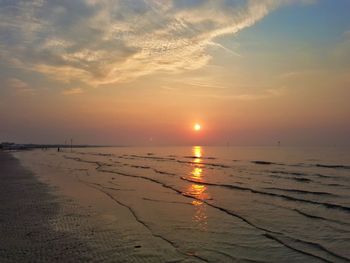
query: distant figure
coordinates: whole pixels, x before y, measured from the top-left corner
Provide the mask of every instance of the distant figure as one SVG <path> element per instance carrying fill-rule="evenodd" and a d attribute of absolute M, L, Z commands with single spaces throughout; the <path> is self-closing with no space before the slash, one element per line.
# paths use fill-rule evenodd
<path fill-rule="evenodd" d="M 57 151 L 60 152 L 60 147 L 59 148 L 58 146 Z"/>

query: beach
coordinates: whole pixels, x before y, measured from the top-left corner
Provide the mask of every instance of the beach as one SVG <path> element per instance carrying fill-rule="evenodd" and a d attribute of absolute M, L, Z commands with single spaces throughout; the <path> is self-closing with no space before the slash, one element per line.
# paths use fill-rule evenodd
<path fill-rule="evenodd" d="M 89 249 L 78 237 L 64 231 L 64 228 L 74 228 L 78 229 L 77 225 L 82 223 L 84 220 L 80 218 L 79 213 L 72 204 L 51 194 L 48 186 L 42 183 L 29 171 L 23 168 L 15 158 L 8 153 L 0 152 L 1 176 L 0 178 L 1 182 L 1 208 L 0 213 L 1 217 L 0 238 L 1 245 L 0 256 L 2 262 L 55 261 L 59 259 L 63 261 L 68 261 L 72 262 L 86 259 Z M 69 211 L 76 211 L 69 215 L 64 215 Z"/>
<path fill-rule="evenodd" d="M 67 198 L 67 196 L 59 195 L 57 188 L 41 181 L 30 171 L 22 167 L 18 160 L 14 158 L 11 154 L 0 151 L 0 185 L 1 189 L 0 194 L 1 205 L 0 212 L 0 262 L 139 262 L 162 262 L 167 261 L 166 256 L 160 255 L 155 249 L 160 249 L 155 242 L 150 245 L 140 241 L 130 233 L 126 235 L 113 226 L 115 218 L 109 215 L 101 216 L 95 206 L 95 210 L 85 202 L 79 206 L 78 199 Z M 102 196 L 103 209 L 108 209 L 115 204 Z M 98 192 L 92 193 L 91 199 L 95 205 L 101 200 Z M 154 255 L 144 254 L 144 249 L 151 245 L 154 248 Z M 121 217 L 125 211 L 114 211 Z M 175 254 L 170 254 L 171 258 L 176 258 Z M 138 226 L 133 229 L 138 232 Z"/>
<path fill-rule="evenodd" d="M 349 205 L 348 150 L 327 150 L 327 154 L 319 150 L 280 149 L 218 148 L 203 147 L 147 148 L 120 147 L 79 149 L 21 151 L 10 153 L 1 152 L 1 203 L 1 244 L 0 257 L 7 262 L 29 261 L 54 262 L 298 262 L 349 262 L 349 236 L 350 230 Z"/>

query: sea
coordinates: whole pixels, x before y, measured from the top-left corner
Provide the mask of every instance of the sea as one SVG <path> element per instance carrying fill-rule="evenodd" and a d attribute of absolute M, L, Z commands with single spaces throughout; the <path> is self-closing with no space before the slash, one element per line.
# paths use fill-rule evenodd
<path fill-rule="evenodd" d="M 350 262 L 350 148 L 332 147 L 324 148 L 260 147 L 217 147 L 195 146 L 193 147 L 117 147 L 77 148 L 45 151 L 37 150 L 22 154 L 34 166 L 50 166 L 65 169 L 66 173 L 94 191 L 98 191 L 125 208 L 135 222 L 145 229 L 138 238 L 149 235 L 172 247 L 179 253 L 195 261 L 216 262 Z"/>

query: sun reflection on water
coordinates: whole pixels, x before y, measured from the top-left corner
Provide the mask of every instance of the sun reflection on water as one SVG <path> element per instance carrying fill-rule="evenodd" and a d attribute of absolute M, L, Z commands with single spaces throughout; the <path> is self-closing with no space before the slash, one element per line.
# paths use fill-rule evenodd
<path fill-rule="evenodd" d="M 194 168 L 190 173 L 190 178 L 193 180 L 198 181 L 198 183 L 193 183 L 188 187 L 187 193 L 197 199 L 192 201 L 192 204 L 195 208 L 195 212 L 192 217 L 192 221 L 197 224 L 199 228 L 206 231 L 207 229 L 207 220 L 208 218 L 205 203 L 201 200 L 205 200 L 211 198 L 207 192 L 207 187 L 199 182 L 203 182 L 203 168 L 201 167 L 202 157 L 202 147 L 198 146 L 194 146 L 192 150 L 193 154 L 195 158 L 193 163 L 195 164 Z"/>
<path fill-rule="evenodd" d="M 192 178 L 200 180 L 202 175 L 202 169 L 198 167 L 195 167 L 193 171 L 191 172 L 191 176 Z"/>
<path fill-rule="evenodd" d="M 198 146 L 194 146 L 192 150 L 193 154 L 195 157 L 200 159 L 202 156 L 202 147 Z"/>

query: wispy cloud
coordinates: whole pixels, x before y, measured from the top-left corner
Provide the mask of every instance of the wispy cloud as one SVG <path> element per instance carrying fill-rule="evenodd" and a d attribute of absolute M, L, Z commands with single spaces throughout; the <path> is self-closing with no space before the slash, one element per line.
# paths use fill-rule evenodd
<path fill-rule="evenodd" d="M 343 63 L 347 65 L 348 66 L 350 66 L 350 30 L 343 32 L 343 37 L 341 41 L 334 47 L 333 51 L 333 55 L 337 61 L 338 65 L 339 63 Z"/>
<path fill-rule="evenodd" d="M 126 81 L 157 72 L 167 72 L 174 73 L 201 68 L 208 63 L 211 58 L 207 51 L 207 46 L 216 46 L 236 55 L 234 51 L 228 49 L 215 42 L 215 38 L 228 34 L 234 34 L 245 28 L 252 26 L 280 4 L 294 1 L 290 0 L 252 0 L 244 1 L 224 0 L 210 1 L 138 0 L 99 0 L 56 1 L 40 0 L 31 1 L 21 0 L 0 2 L 0 40 L 1 45 L 0 58 L 16 66 L 42 73 L 60 81 L 69 82 L 78 80 L 96 86 Z"/>
<path fill-rule="evenodd" d="M 204 94 L 206 93 L 199 93 L 193 95 L 195 96 L 202 97 L 206 97 L 215 99 L 224 100 L 228 100 L 249 101 L 253 101 L 272 98 L 274 97 L 278 97 L 283 95 L 286 89 L 286 87 L 282 86 L 284 87 L 272 88 L 265 88 L 260 90 L 262 91 L 258 92 L 251 93 L 233 94 L 224 94 L 216 93 L 214 94 L 210 93 Z"/>
<path fill-rule="evenodd" d="M 271 88 L 267 89 L 260 93 L 254 94 L 243 94 L 235 96 L 232 97 L 239 100 L 255 100 L 266 99 L 268 98 L 282 96 L 286 88 L 287 87 L 281 87 L 277 88 Z"/>
<path fill-rule="evenodd" d="M 81 88 L 69 88 L 71 89 L 66 89 L 61 93 L 64 95 L 74 95 L 83 93 L 83 89 Z"/>
<path fill-rule="evenodd" d="M 15 78 L 12 78 L 8 79 L 8 82 L 9 86 L 10 86 L 14 88 L 21 89 L 28 89 L 29 87 L 29 85 L 23 81 Z"/>
<path fill-rule="evenodd" d="M 172 87 L 166 86 L 163 86 L 159 87 L 163 90 L 170 91 L 173 91 L 178 89 Z"/>
<path fill-rule="evenodd" d="M 13 89 L 13 90 L 17 95 L 22 94 L 32 94 L 34 93 L 34 89 L 30 87 L 27 83 L 19 79 L 15 78 L 9 78 L 7 81 L 8 86 Z"/>

